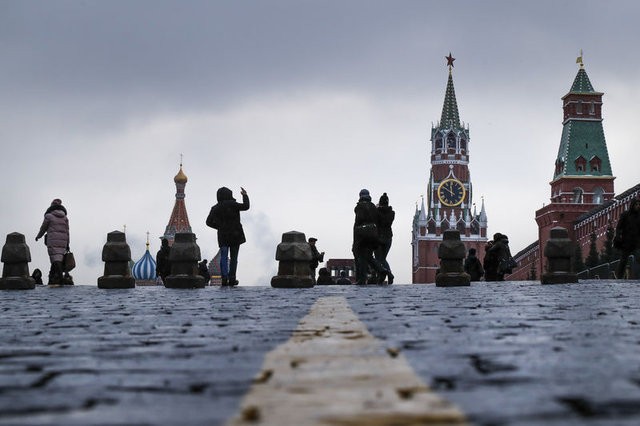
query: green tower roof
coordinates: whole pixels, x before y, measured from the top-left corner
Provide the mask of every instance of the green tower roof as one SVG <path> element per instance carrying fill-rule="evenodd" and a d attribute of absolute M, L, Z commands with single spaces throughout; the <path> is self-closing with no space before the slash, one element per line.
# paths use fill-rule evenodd
<path fill-rule="evenodd" d="M 596 93 L 590 81 L 585 69 L 581 67 L 578 72 L 575 78 L 572 86 L 569 93 Z"/>
<path fill-rule="evenodd" d="M 440 127 L 449 127 L 460 128 L 460 120 L 454 86 L 451 72 L 450 70 L 448 80 L 443 107 L 440 122 Z"/>
<path fill-rule="evenodd" d="M 553 179 L 565 176 L 612 176 L 612 172 L 602 124 L 602 121 L 586 121 L 570 120 L 563 126 L 563 130 L 558 155 L 558 161 L 562 162 L 562 166 Z M 600 160 L 598 170 L 593 170 L 589 163 L 596 158 Z M 579 169 L 581 156 L 586 163 L 582 169 Z"/>
<path fill-rule="evenodd" d="M 572 114 L 564 122 L 561 140 L 557 158 L 554 180 L 566 176 L 612 176 L 612 172 L 602 122 L 600 115 L 584 116 Z M 595 92 L 580 58 L 579 59 L 580 66 L 569 93 L 562 99 L 566 99 L 569 95 L 590 95 L 602 96 L 601 92 Z"/>

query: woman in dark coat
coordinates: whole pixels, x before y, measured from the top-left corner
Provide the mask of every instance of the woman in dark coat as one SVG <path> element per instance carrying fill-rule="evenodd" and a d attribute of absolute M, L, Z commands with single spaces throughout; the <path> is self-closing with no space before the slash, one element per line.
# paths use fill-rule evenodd
<path fill-rule="evenodd" d="M 249 199 L 245 189 L 241 187 L 241 194 L 243 199 L 243 203 L 238 203 L 233 197 L 232 191 L 228 188 L 222 187 L 217 190 L 217 199 L 218 203 L 212 207 L 206 221 L 207 226 L 211 227 L 218 230 L 218 242 L 220 249 L 220 263 L 222 279 L 222 285 L 238 285 L 236 278 L 239 249 L 240 245 L 246 241 L 240 219 L 240 211 L 245 211 L 249 209 L 250 205 Z M 230 255 L 230 261 L 227 259 Z"/>
<path fill-rule="evenodd" d="M 392 285 L 394 278 L 390 266 L 387 260 L 387 256 L 391 248 L 393 234 L 392 229 L 392 225 L 395 217 L 395 213 L 389 203 L 389 199 L 386 192 L 380 197 L 377 208 L 378 212 L 378 220 L 377 225 L 378 231 L 378 235 L 380 243 L 374 252 L 375 258 L 387 271 L 388 283 Z"/>
<path fill-rule="evenodd" d="M 511 258 L 510 250 L 508 244 L 508 238 L 504 235 L 500 233 L 495 233 L 492 241 L 489 241 L 485 247 L 484 267 L 485 277 L 485 281 L 504 281 L 505 272 L 500 270 L 500 264 L 502 260 Z"/>
<path fill-rule="evenodd" d="M 161 243 L 161 247 L 158 251 L 156 257 L 156 276 L 161 278 L 163 285 L 165 281 L 166 277 L 171 273 L 171 267 L 169 259 L 170 249 L 169 242 L 167 238 L 162 238 Z"/>
<path fill-rule="evenodd" d="M 371 198 L 368 190 L 364 189 L 359 192 L 359 200 L 354 210 L 355 215 L 353 245 L 352 250 L 354 255 L 356 268 L 356 278 L 357 284 L 367 284 L 367 278 L 370 265 L 377 276 L 377 282 L 380 283 L 384 282 L 387 271 L 373 256 L 373 252 L 379 246 L 379 240 L 377 228 L 378 216 L 378 211 L 375 205 L 371 202 Z"/>

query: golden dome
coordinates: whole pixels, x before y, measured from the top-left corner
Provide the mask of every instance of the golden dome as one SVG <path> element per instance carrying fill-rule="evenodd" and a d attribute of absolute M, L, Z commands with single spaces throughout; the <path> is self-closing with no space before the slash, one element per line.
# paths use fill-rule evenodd
<path fill-rule="evenodd" d="M 182 169 L 182 164 L 178 173 L 174 178 L 174 182 L 177 183 L 186 184 L 188 180 Z"/>

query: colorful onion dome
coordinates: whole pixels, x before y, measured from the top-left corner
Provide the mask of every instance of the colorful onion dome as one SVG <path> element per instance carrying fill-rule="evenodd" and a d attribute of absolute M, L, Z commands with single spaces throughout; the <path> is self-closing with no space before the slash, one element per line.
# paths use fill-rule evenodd
<path fill-rule="evenodd" d="M 132 274 L 136 280 L 154 280 L 156 277 L 156 263 L 153 257 L 149 251 L 149 241 L 146 245 L 146 250 L 142 258 L 135 263 L 132 268 Z"/>

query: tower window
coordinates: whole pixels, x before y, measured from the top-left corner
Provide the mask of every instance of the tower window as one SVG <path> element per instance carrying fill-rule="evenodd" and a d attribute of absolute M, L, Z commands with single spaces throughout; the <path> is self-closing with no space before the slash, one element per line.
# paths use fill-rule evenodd
<path fill-rule="evenodd" d="M 435 143 L 436 152 L 442 152 L 442 151 L 444 148 L 443 143 L 443 139 L 441 134 L 439 134 L 436 136 Z"/>
<path fill-rule="evenodd" d="M 595 115 L 595 104 L 592 102 L 591 101 L 589 108 L 589 114 L 591 115 Z"/>
<path fill-rule="evenodd" d="M 580 188 L 574 188 L 573 193 L 573 203 L 582 204 L 583 202 L 583 190 Z"/>
<path fill-rule="evenodd" d="M 578 114 L 582 114 L 583 112 L 583 108 L 582 101 L 578 101 L 577 105 L 576 106 L 576 113 Z"/>
<path fill-rule="evenodd" d="M 453 132 L 450 132 L 447 136 L 447 148 L 448 152 L 455 152 L 456 146 L 456 140 L 455 136 Z"/>
<path fill-rule="evenodd" d="M 601 188 L 599 187 L 594 190 L 593 201 L 594 204 L 602 204 L 604 201 L 604 190 Z"/>
<path fill-rule="evenodd" d="M 601 161 L 599 157 L 595 156 L 590 160 L 590 170 L 593 172 L 599 172 L 601 169 Z"/>
<path fill-rule="evenodd" d="M 579 156 L 575 161 L 575 168 L 577 172 L 584 172 L 586 169 L 586 161 L 584 157 L 583 156 Z"/>

